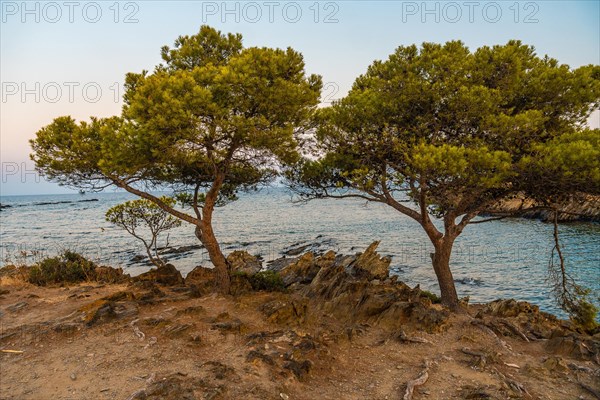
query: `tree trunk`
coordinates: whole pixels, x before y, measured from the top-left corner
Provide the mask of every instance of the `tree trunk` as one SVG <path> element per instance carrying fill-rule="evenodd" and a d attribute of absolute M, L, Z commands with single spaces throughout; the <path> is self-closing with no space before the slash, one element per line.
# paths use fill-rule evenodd
<path fill-rule="evenodd" d="M 203 223 L 203 228 L 196 227 L 196 235 L 204 246 L 215 269 L 217 291 L 224 294 L 229 294 L 231 281 L 230 280 L 230 276 L 229 265 L 223 253 L 222 252 L 214 234 L 212 227 L 210 224 Z"/>
<path fill-rule="evenodd" d="M 458 296 L 456 290 L 452 273 L 450 269 L 450 259 L 453 243 L 453 239 L 449 239 L 448 237 L 443 237 L 438 243 L 434 245 L 435 251 L 432 256 L 432 262 L 434 270 L 436 274 L 441 293 L 441 303 L 454 311 L 459 309 L 459 305 Z"/>

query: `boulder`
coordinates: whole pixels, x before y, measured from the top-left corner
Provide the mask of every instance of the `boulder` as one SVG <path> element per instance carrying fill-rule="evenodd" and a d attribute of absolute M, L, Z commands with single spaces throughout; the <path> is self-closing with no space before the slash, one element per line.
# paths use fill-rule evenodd
<path fill-rule="evenodd" d="M 171 264 L 166 264 L 164 265 L 150 270 L 132 279 L 134 282 L 147 281 L 154 282 L 160 284 L 170 286 L 174 286 L 183 284 L 184 280 L 179 271 Z"/>
<path fill-rule="evenodd" d="M 98 282 L 107 283 L 119 283 L 124 282 L 130 279 L 130 276 L 123 273 L 123 268 L 116 268 L 105 266 L 100 266 L 95 268 L 95 277 Z"/>
<path fill-rule="evenodd" d="M 215 276 L 216 278 L 215 270 L 211 268 L 207 268 L 202 266 L 196 266 L 193 270 L 188 273 L 185 279 L 186 285 L 194 284 L 203 286 L 209 284 L 214 287 Z"/>
<path fill-rule="evenodd" d="M 252 275 L 258 272 L 262 269 L 262 265 L 259 259 L 245 251 L 235 251 L 227 256 L 227 260 L 229 264 L 232 273 L 239 272 L 247 274 Z"/>

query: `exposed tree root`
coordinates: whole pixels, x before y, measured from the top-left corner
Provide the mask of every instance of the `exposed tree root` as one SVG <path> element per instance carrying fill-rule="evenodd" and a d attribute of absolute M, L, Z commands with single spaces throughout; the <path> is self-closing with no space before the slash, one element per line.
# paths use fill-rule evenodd
<path fill-rule="evenodd" d="M 412 400 L 413 395 L 415 387 L 424 385 L 427 381 L 429 377 L 429 373 L 428 372 L 431 365 L 430 361 L 426 360 L 424 370 L 420 373 L 418 377 L 413 380 L 407 382 L 405 393 L 404 392 L 403 400 Z"/>
<path fill-rule="evenodd" d="M 475 351 L 465 347 L 460 350 L 465 354 L 470 355 L 476 357 L 478 357 L 477 361 L 471 366 L 473 367 L 477 367 L 481 369 L 482 369 L 486 366 L 487 362 L 487 356 L 484 352 Z"/>
<path fill-rule="evenodd" d="M 522 384 L 510 376 L 505 375 L 496 369 L 494 367 L 493 371 L 503 380 L 505 385 L 514 392 L 520 395 L 525 396 L 528 398 L 532 398 L 531 394 L 530 394 Z"/>
<path fill-rule="evenodd" d="M 581 383 L 579 383 L 581 387 L 593 395 L 598 399 L 600 400 L 600 392 L 591 387 L 580 382 Z"/>
<path fill-rule="evenodd" d="M 508 321 L 504 319 L 499 319 L 499 322 L 511 330 L 514 334 L 518 336 L 522 339 L 527 342 L 531 342 L 530 341 L 526 335 L 522 332 L 514 325 Z"/>
<path fill-rule="evenodd" d="M 494 337 L 498 344 L 505 349 L 511 353 L 512 353 L 512 349 L 510 345 L 503 340 L 491 329 L 490 325 L 487 324 L 483 321 L 479 319 L 473 319 L 472 321 L 471 319 L 471 324 L 478 327 L 487 333 L 491 336 Z"/>
<path fill-rule="evenodd" d="M 415 343 L 423 343 L 429 344 L 433 343 L 426 339 L 418 337 L 407 336 L 405 332 L 402 329 L 397 337 L 398 340 L 402 342 Z"/>

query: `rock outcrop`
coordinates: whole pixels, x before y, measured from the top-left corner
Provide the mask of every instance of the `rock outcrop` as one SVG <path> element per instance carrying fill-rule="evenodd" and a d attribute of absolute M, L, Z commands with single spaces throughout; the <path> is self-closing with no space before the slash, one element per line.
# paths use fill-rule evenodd
<path fill-rule="evenodd" d="M 142 282 L 147 281 L 164 285 L 172 286 L 184 284 L 184 280 L 179 271 L 171 264 L 165 264 L 165 265 L 152 269 L 133 278 L 132 279 L 133 282 Z"/>
<path fill-rule="evenodd" d="M 580 194 L 558 206 L 559 213 L 558 218 L 560 222 L 589 221 L 600 222 L 600 196 L 596 196 Z M 544 209 L 525 211 L 528 209 L 540 205 L 532 200 L 521 195 L 511 199 L 502 201 L 486 210 L 486 214 L 497 215 L 512 214 L 526 218 L 539 219 L 546 221 L 551 221 L 554 217 L 552 211 Z"/>
<path fill-rule="evenodd" d="M 259 259 L 245 251 L 235 251 L 227 256 L 227 260 L 230 266 L 232 274 L 236 272 L 252 275 L 258 272 L 262 269 L 262 265 Z"/>
<path fill-rule="evenodd" d="M 287 264 L 279 272 L 286 286 L 308 301 L 308 310 L 321 312 L 331 315 L 345 324 L 355 324 L 366 323 L 398 329 L 405 324 L 429 331 L 436 331 L 442 329 L 448 318 L 449 314 L 440 307 L 432 307 L 431 302 L 418 287 L 413 289 L 389 276 L 389 268 L 391 260 L 387 257 L 381 257 L 376 251 L 379 242 L 374 242 L 363 252 L 352 256 L 336 255 L 332 250 L 318 257 L 309 252 Z M 298 322 L 307 318 L 305 310 L 292 302 L 284 304 L 274 302 L 264 306 L 267 316 L 274 321 L 291 321 Z"/>

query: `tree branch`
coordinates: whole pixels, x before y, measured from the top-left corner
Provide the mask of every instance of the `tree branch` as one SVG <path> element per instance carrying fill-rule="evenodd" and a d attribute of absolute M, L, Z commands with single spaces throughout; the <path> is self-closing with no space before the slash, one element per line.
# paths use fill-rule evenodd
<path fill-rule="evenodd" d="M 119 178 L 112 177 L 110 178 L 114 183 L 116 185 L 124 189 L 129 192 L 147 200 L 151 201 L 165 211 L 174 216 L 194 225 L 199 226 L 201 221 L 183 212 L 177 210 L 164 203 L 161 199 L 146 192 L 136 189 L 131 186 L 125 181 Z"/>

